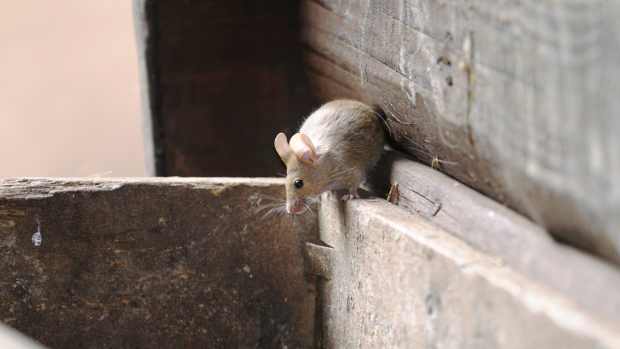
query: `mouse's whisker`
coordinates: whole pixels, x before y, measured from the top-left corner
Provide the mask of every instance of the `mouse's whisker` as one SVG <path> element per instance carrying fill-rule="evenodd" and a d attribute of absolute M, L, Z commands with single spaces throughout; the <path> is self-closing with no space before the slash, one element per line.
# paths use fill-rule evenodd
<path fill-rule="evenodd" d="M 454 161 L 445 160 L 439 159 L 437 159 L 438 162 L 442 164 L 449 165 L 458 165 L 458 162 Z"/>
<path fill-rule="evenodd" d="M 283 202 L 271 203 L 263 204 L 256 207 L 257 210 L 262 210 L 262 209 L 276 206 L 280 206 L 286 203 L 284 202 L 286 201 L 281 201 Z"/>
<path fill-rule="evenodd" d="M 432 153 L 421 143 L 416 141 L 414 138 L 408 135 L 404 134 L 400 136 L 406 140 L 404 141 L 406 141 L 411 144 L 413 149 L 413 153 L 418 156 L 421 160 L 420 155 L 424 157 L 429 157 L 427 158 L 432 159 L 433 157 Z"/>
<path fill-rule="evenodd" d="M 260 201 L 276 202 L 280 202 L 285 201 L 285 198 L 281 197 L 277 197 L 264 194 L 259 194 L 261 195 L 257 195 L 257 196 L 259 200 L 257 200 L 260 204 Z"/>
<path fill-rule="evenodd" d="M 264 212 L 268 212 L 274 209 L 276 209 L 282 206 L 283 205 L 278 205 L 275 204 L 271 205 L 264 205 L 252 211 L 256 214 L 260 214 Z"/>
<path fill-rule="evenodd" d="M 285 213 L 286 212 L 286 208 L 285 204 L 283 205 L 273 207 L 266 212 L 262 217 L 262 219 L 265 219 L 274 216 L 279 216 Z"/>
<path fill-rule="evenodd" d="M 372 111 L 372 113 L 380 119 L 387 130 L 389 135 L 391 136 L 394 134 L 392 129 L 386 118 L 380 113 L 376 111 Z"/>
<path fill-rule="evenodd" d="M 254 206 L 253 211 L 256 215 L 266 211 L 265 216 L 263 217 L 271 215 L 279 210 L 286 208 L 286 200 L 283 198 L 279 198 L 273 197 L 266 195 L 261 195 L 260 199 L 255 203 L 255 208 Z M 265 203 L 261 203 L 264 199 Z"/>

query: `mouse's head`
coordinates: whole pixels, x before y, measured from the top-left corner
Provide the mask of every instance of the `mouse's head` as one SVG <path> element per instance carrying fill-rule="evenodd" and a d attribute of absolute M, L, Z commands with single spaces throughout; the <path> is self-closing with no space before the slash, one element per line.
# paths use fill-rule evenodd
<path fill-rule="evenodd" d="M 309 137 L 302 133 L 298 133 L 292 136 L 289 144 L 285 133 L 279 133 L 276 137 L 274 143 L 276 151 L 286 166 L 287 170 L 286 185 L 286 208 L 288 213 L 297 214 L 304 212 L 306 208 L 305 198 L 319 195 L 322 191 L 323 184 L 319 175 L 319 157 L 313 144 Z"/>

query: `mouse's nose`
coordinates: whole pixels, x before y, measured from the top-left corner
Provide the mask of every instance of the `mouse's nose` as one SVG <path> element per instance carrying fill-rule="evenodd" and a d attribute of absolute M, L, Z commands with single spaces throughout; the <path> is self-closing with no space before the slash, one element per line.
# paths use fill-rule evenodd
<path fill-rule="evenodd" d="M 286 209 L 287 207 L 287 212 L 290 214 L 298 214 L 302 213 L 305 209 L 305 206 L 303 200 L 299 199 L 296 200 L 287 202 Z"/>

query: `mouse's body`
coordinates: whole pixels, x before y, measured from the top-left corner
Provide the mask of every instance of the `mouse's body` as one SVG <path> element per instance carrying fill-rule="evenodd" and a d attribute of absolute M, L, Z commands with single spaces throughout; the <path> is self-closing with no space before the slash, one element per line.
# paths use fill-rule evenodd
<path fill-rule="evenodd" d="M 305 209 L 305 198 L 317 196 L 325 191 L 347 189 L 350 197 L 357 197 L 357 189 L 364 179 L 368 170 L 375 165 L 381 154 L 385 140 L 383 122 L 378 112 L 368 105 L 353 100 L 335 100 L 324 105 L 314 112 L 305 120 L 298 133 L 291 137 L 290 145 L 282 132 L 275 138 L 275 148 L 287 167 L 286 191 L 287 199 L 287 213 L 302 213 Z"/>

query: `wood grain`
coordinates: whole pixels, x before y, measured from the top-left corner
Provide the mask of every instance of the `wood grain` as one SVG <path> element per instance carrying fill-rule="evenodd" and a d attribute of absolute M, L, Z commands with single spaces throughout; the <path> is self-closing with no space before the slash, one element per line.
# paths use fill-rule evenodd
<path fill-rule="evenodd" d="M 399 199 L 397 205 L 413 214 L 412 218 L 420 216 L 478 250 L 495 258 L 503 264 L 537 282 L 568 296 L 583 308 L 602 315 L 615 322 L 620 323 L 620 298 L 609 293 L 610 289 L 620 288 L 620 273 L 612 265 L 581 251 L 553 240 L 542 228 L 521 215 L 442 173 L 437 170 L 408 158 L 397 152 L 388 152 L 382 159 L 370 180 L 370 189 L 383 198 L 392 183 L 398 183 Z"/>
<path fill-rule="evenodd" d="M 617 314 L 612 321 L 599 311 L 584 307 L 579 301 L 594 294 L 581 294 L 576 297 L 574 292 L 550 287 L 550 282 L 537 280 L 528 274 L 517 271 L 495 255 L 483 253 L 421 215 L 413 214 L 379 199 L 342 201 L 333 196 L 326 196 L 322 198 L 319 216 L 321 240 L 332 247 L 329 252 L 330 278 L 321 283 L 323 347 L 330 348 L 539 348 L 617 348 L 620 344 Z M 617 285 L 617 280 L 598 280 L 607 285 L 605 298 L 598 298 L 602 306 L 609 299 L 617 301 L 617 292 L 610 291 Z M 574 264 L 564 264 L 562 260 L 550 258 L 547 262 L 554 268 L 571 268 Z M 579 277 L 588 275 L 573 273 L 573 282 L 587 282 Z M 588 268 L 590 272 L 598 273 L 598 268 Z"/>
<path fill-rule="evenodd" d="M 218 178 L 131 178 L 125 179 L 61 178 L 0 179 L 0 320 L 50 348 L 283 348 L 312 348 L 314 341 L 315 292 L 314 279 L 305 274 L 303 247 L 306 241 L 316 239 L 316 218 L 292 220 L 276 215 L 264 215 L 274 201 L 284 200 L 283 181 L 278 179 Z M 42 236 L 42 244 L 35 247 L 31 239 L 38 222 Z"/>
<path fill-rule="evenodd" d="M 546 228 L 556 237 L 616 262 L 620 261 L 620 186 L 613 182 L 620 177 L 620 117 L 620 99 L 616 97 L 620 78 L 620 21 L 620 3 L 611 1 L 455 1 L 305 0 L 302 6 L 302 36 L 306 66 L 314 91 L 325 100 L 341 97 L 353 97 L 380 105 L 386 111 L 395 146 L 430 164 L 438 160 L 442 171 L 519 211 Z"/>

